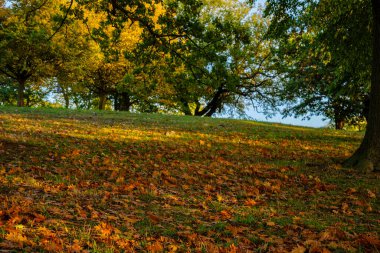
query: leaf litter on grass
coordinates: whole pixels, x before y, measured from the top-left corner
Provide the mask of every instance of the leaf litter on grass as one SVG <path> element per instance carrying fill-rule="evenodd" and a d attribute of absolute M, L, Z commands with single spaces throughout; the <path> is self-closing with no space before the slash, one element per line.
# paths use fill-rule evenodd
<path fill-rule="evenodd" d="M 380 248 L 379 225 L 378 174 L 362 174 L 339 166 L 339 162 L 346 158 L 358 145 L 362 137 L 361 133 L 343 132 L 241 121 L 158 115 L 101 112 L 97 113 L 47 109 L 41 110 L 6 108 L 0 114 L 0 248 L 8 250 L 70 252 L 326 252 L 375 252 Z"/>

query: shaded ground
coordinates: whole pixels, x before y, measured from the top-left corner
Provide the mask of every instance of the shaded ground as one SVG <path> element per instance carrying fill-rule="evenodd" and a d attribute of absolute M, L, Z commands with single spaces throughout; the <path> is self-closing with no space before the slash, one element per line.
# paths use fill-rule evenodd
<path fill-rule="evenodd" d="M 379 233 L 379 174 L 361 175 L 352 170 L 341 168 L 338 164 L 353 152 L 363 136 L 358 133 L 296 127 L 243 121 L 142 114 L 83 112 L 47 109 L 37 110 L 0 107 L 0 248 L 9 250 L 83 252 L 131 252 L 135 251 L 174 252 L 377 252 L 380 246 Z"/>

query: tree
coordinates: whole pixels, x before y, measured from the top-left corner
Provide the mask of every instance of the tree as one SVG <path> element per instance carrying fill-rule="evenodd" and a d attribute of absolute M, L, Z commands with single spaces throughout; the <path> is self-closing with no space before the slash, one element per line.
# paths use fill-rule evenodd
<path fill-rule="evenodd" d="M 215 112 L 221 111 L 227 104 L 243 110 L 246 100 L 256 101 L 267 97 L 263 96 L 271 85 L 271 80 L 269 76 L 270 64 L 269 58 L 271 42 L 263 39 L 268 23 L 259 13 L 252 13 L 248 5 L 240 1 L 204 1 L 199 12 L 199 27 L 196 32 L 187 34 L 185 38 L 186 42 L 178 46 L 183 48 L 172 56 L 175 66 L 183 66 L 183 71 L 178 71 L 178 76 L 173 78 L 175 81 L 174 86 L 177 99 L 184 113 L 199 116 L 212 116 Z"/>
<path fill-rule="evenodd" d="M 18 93 L 17 106 L 25 106 L 24 94 L 28 81 L 40 82 L 45 77 L 51 76 L 54 71 L 53 64 L 56 58 L 53 38 L 59 29 L 55 27 L 56 23 L 53 19 L 59 14 L 60 3 L 44 0 L 30 0 L 26 1 L 12 1 L 7 8 L 4 3 L 1 5 L 0 32 L 0 73 L 12 79 L 18 83 Z"/>
<path fill-rule="evenodd" d="M 333 120 L 335 124 L 336 129 L 343 129 L 345 123 L 356 124 L 365 120 L 366 110 L 365 104 L 368 98 L 369 86 L 369 80 L 357 76 L 352 72 L 347 70 L 321 42 L 313 30 L 318 29 L 313 27 L 306 31 L 295 31 L 287 38 L 283 38 L 275 49 L 273 54 L 277 57 L 275 69 L 278 80 L 278 93 L 275 95 L 285 103 L 284 115 L 323 115 Z"/>
<path fill-rule="evenodd" d="M 131 22 L 123 29 L 117 29 L 106 22 L 107 18 L 101 13 L 96 13 L 90 10 L 85 13 L 85 23 L 92 41 L 91 46 L 92 53 L 91 60 L 87 60 L 85 71 L 84 83 L 86 83 L 88 88 L 97 95 L 99 100 L 98 107 L 99 110 L 104 110 L 106 102 L 112 94 L 114 101 L 114 106 L 115 110 L 129 111 L 133 103 L 131 96 L 131 87 L 128 87 L 128 83 L 124 77 L 131 68 L 133 68 L 133 63 L 123 56 L 134 49 L 140 37 L 141 31 L 137 25 Z"/>
<path fill-rule="evenodd" d="M 320 22 L 318 33 L 319 43 L 323 43 L 332 53 L 331 56 L 347 70 L 352 70 L 356 78 L 361 78 L 364 73 L 371 72 L 371 85 L 369 95 L 369 107 L 365 137 L 357 151 L 345 162 L 346 165 L 356 167 L 363 170 L 380 170 L 380 52 L 380 3 L 375 0 L 369 1 L 365 0 L 361 1 L 296 1 L 270 0 L 266 12 L 268 15 L 272 15 L 272 35 L 277 36 L 287 36 L 293 31 L 306 31 L 309 24 L 310 18 L 318 17 Z M 328 11 L 331 15 L 325 15 Z"/>
<path fill-rule="evenodd" d="M 165 11 L 154 23 L 154 19 L 147 16 L 141 17 L 141 11 L 136 18 L 124 4 L 112 2 L 113 9 L 107 11 L 112 14 L 111 21 L 117 22 L 136 19 L 143 28 L 143 40 L 135 54 L 147 62 L 141 64 L 161 72 L 164 80 L 155 80 L 155 82 L 165 86 L 165 88 L 160 87 L 155 91 L 162 92 L 158 94 L 158 100 L 171 109 L 180 111 L 186 115 L 211 116 L 216 112 L 223 109 L 226 104 L 238 106 L 243 105 L 242 101 L 246 99 L 256 99 L 262 95 L 271 82 L 269 77 L 264 74 L 264 69 L 268 67 L 269 42 L 267 45 L 263 39 L 267 23 L 259 14 L 252 15 L 249 6 L 239 1 L 168 1 L 163 4 Z M 165 61 L 163 68 L 157 67 L 157 62 Z M 152 57 L 152 46 L 158 49 Z M 116 26 L 122 26 L 118 22 Z M 150 63 L 145 59 L 151 59 Z"/>

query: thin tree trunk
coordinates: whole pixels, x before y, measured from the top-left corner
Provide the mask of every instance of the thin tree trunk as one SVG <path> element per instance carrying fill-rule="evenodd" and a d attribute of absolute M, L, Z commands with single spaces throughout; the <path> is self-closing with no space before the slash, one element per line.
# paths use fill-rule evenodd
<path fill-rule="evenodd" d="M 68 109 L 70 105 L 70 99 L 67 93 L 63 93 L 64 98 L 65 102 L 65 108 Z"/>
<path fill-rule="evenodd" d="M 366 132 L 363 140 L 358 150 L 344 164 L 348 166 L 353 166 L 365 172 L 375 170 L 380 171 L 380 45 L 380 1 L 376 0 L 372 0 L 373 22 L 373 50 L 372 73 L 370 97 L 368 119 Z"/>
<path fill-rule="evenodd" d="M 338 130 L 343 130 L 345 123 L 346 122 L 342 119 L 335 119 L 335 129 Z"/>
<path fill-rule="evenodd" d="M 335 113 L 334 117 L 335 127 L 336 130 L 343 130 L 345 123 L 345 119 L 341 117 L 341 116 L 338 109 L 336 108 L 334 108 Z"/>
<path fill-rule="evenodd" d="M 17 106 L 20 107 L 24 107 L 25 105 L 24 99 L 25 87 L 26 80 L 22 79 L 21 79 L 19 80 L 18 81 L 18 95 Z"/>
<path fill-rule="evenodd" d="M 99 110 L 103 110 L 105 109 L 106 99 L 106 94 L 100 94 L 99 97 L 99 103 L 98 108 Z"/>

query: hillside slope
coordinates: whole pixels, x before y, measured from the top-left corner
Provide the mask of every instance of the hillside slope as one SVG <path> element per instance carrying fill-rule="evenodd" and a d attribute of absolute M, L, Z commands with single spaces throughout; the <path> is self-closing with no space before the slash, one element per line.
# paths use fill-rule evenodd
<path fill-rule="evenodd" d="M 379 250 L 379 174 L 362 175 L 338 165 L 359 146 L 362 135 L 358 133 L 297 127 L 246 121 L 145 114 L 106 112 L 92 112 L 50 109 L 36 109 L 0 107 L 0 249 L 23 249 L 27 252 L 44 251 L 85 252 L 131 252 L 135 251 L 166 252 L 289 252 L 321 252 L 372 251 Z"/>

